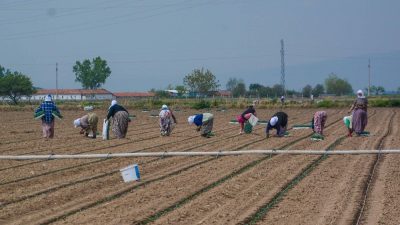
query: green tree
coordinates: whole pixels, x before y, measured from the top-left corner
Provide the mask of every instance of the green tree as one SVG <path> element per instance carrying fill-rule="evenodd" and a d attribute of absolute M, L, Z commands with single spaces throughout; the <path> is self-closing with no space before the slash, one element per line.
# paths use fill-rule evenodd
<path fill-rule="evenodd" d="M 215 91 L 220 86 L 218 81 L 213 73 L 207 69 L 205 72 L 203 68 L 201 70 L 199 69 L 195 69 L 189 74 L 184 77 L 183 83 L 192 91 L 197 92 L 202 94 L 206 94 L 211 91 Z"/>
<path fill-rule="evenodd" d="M 11 73 L 11 72 L 8 68 L 7 70 L 3 67 L 0 65 L 0 77 L 2 77 L 6 75 L 7 73 Z"/>
<path fill-rule="evenodd" d="M 310 85 L 305 85 L 307 86 L 303 87 L 302 92 L 303 96 L 308 98 L 309 97 L 311 96 L 312 92 L 312 86 Z"/>
<path fill-rule="evenodd" d="M 110 68 L 107 66 L 107 62 L 99 57 L 97 57 L 91 60 L 85 59 L 82 63 L 77 60 L 75 66 L 73 66 L 73 71 L 76 76 L 75 81 L 81 83 L 84 89 L 96 89 L 101 87 L 105 83 L 106 79 L 110 76 L 111 72 Z"/>
<path fill-rule="evenodd" d="M 262 94 L 262 89 L 265 88 L 263 85 L 257 83 L 253 83 L 249 85 L 249 89 L 248 94 L 249 96 L 258 97 L 264 97 L 266 96 L 261 96 Z"/>
<path fill-rule="evenodd" d="M 238 97 L 243 96 L 243 98 L 246 94 L 246 87 L 244 83 L 245 82 L 239 82 L 236 86 L 232 91 L 232 96 L 234 97 Z"/>
<path fill-rule="evenodd" d="M 18 104 L 18 103 L 22 96 L 26 96 L 30 97 L 32 94 L 36 92 L 36 91 L 33 86 L 31 79 L 27 76 L 23 74 L 16 71 L 11 73 L 8 69 L 5 74 L 0 77 L 0 95 L 2 96 L 6 96 L 11 99 L 14 104 Z"/>
<path fill-rule="evenodd" d="M 231 91 L 232 91 L 236 88 L 239 83 L 244 83 L 242 79 L 233 78 L 229 78 L 229 79 L 226 85 L 226 90 Z"/>
<path fill-rule="evenodd" d="M 351 84 L 346 80 L 340 78 L 335 74 L 331 73 L 329 76 L 325 81 L 326 91 L 328 94 L 334 94 L 337 96 L 339 96 L 353 93 L 353 90 Z"/>
<path fill-rule="evenodd" d="M 384 93 L 385 91 L 384 87 L 382 86 L 376 86 L 372 85 L 370 88 L 370 91 L 372 95 L 380 95 Z"/>
<path fill-rule="evenodd" d="M 175 88 L 175 90 L 179 91 L 178 92 L 178 96 L 183 96 L 186 92 L 187 91 L 185 86 L 183 85 L 177 85 Z"/>
<path fill-rule="evenodd" d="M 273 95 L 276 97 L 284 95 L 284 90 L 282 85 L 280 84 L 275 84 L 272 88 Z"/>
<path fill-rule="evenodd" d="M 323 85 L 322 84 L 319 84 L 315 85 L 315 86 L 312 91 L 312 93 L 314 97 L 318 97 L 325 92 L 325 89 Z"/>

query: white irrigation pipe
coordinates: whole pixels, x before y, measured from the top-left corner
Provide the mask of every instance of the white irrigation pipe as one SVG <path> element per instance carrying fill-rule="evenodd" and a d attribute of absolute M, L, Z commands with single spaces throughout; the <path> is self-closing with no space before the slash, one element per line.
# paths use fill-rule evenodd
<path fill-rule="evenodd" d="M 218 156 L 241 155 L 256 155 L 283 154 L 306 155 L 322 155 L 326 154 L 329 155 L 368 154 L 400 154 L 400 150 L 334 150 L 330 151 L 312 150 L 243 150 L 239 151 L 231 151 L 197 152 L 148 152 L 126 153 L 93 154 L 65 155 L 4 155 L 0 156 L 0 160 L 20 160 L 43 159 L 79 159 L 102 158 L 109 158 L 132 157 L 156 157 L 179 156 Z"/>

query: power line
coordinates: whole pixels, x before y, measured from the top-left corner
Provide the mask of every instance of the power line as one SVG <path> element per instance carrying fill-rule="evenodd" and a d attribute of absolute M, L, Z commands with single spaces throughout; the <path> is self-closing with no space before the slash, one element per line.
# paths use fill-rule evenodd
<path fill-rule="evenodd" d="M 74 31 L 84 31 L 97 29 L 107 27 L 118 24 L 128 22 L 133 20 L 127 17 L 134 15 L 138 15 L 134 13 L 131 13 L 123 15 L 106 19 L 105 22 L 96 26 L 92 25 L 86 25 L 76 24 L 68 26 L 58 28 L 51 30 L 53 31 L 44 30 L 28 32 L 24 32 L 16 34 L 10 35 L 11 36 L 0 38 L 3 40 L 12 40 L 29 38 L 46 36 L 66 33 Z M 136 21 L 140 20 L 173 13 L 188 9 L 209 5 L 217 3 L 214 1 L 208 1 L 208 2 L 195 5 L 190 5 L 157 13 L 140 17 L 135 17 Z M 163 6 L 158 8 L 154 10 L 148 10 L 149 12 L 158 10 L 172 6 L 171 4 L 167 6 Z M 121 21 L 107 22 L 111 20 L 116 20 L 119 19 Z M 173 5 L 179 5 L 178 3 Z"/>

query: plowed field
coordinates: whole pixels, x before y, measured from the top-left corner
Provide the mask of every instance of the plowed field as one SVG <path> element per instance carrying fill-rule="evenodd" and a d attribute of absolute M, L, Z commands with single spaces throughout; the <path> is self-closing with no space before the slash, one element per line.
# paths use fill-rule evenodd
<path fill-rule="evenodd" d="M 358 224 L 400 224 L 400 155 L 309 155 L 249 155 L 214 157 L 154 157 L 52 160 L 0 160 L 0 224 Z M 63 111 L 64 119 L 56 121 L 55 138 L 51 140 L 42 139 L 40 121 L 32 120 L 32 112 L 1 112 L 0 123 L 0 155 L 46 154 L 75 154 L 176 151 L 204 151 L 264 149 L 322 150 L 367 149 L 400 149 L 400 108 L 371 108 L 368 112 L 369 120 L 367 129 L 372 134 L 368 137 L 346 137 L 346 130 L 341 119 L 347 114 L 347 109 L 327 109 L 328 119 L 325 131 L 325 140 L 317 142 L 310 141 L 311 129 L 289 130 L 289 137 L 265 139 L 265 125 L 257 125 L 251 134 L 239 134 L 239 125 L 228 124 L 240 111 L 236 110 L 214 111 L 214 137 L 204 139 L 195 131 L 195 127 L 187 125 L 187 116 L 197 112 L 192 110 L 175 112 L 179 122 L 170 137 L 160 137 L 157 117 L 150 117 L 148 112 L 129 111 L 136 116 L 129 126 L 126 139 L 112 139 L 107 141 L 84 138 L 72 124 L 74 119 L 82 116 L 84 112 L 72 111 Z M 310 122 L 315 109 L 288 109 L 289 126 Z M 123 183 L 119 169 L 135 163 L 139 165 L 142 181 Z M 260 120 L 267 120 L 276 110 L 256 110 Z M 97 111 L 102 119 L 106 113 Z"/>

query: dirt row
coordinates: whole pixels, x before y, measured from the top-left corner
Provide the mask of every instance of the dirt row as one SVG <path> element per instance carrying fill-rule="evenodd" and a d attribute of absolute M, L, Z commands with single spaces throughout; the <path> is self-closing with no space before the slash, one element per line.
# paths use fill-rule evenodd
<path fill-rule="evenodd" d="M 25 186 L 31 186 L 29 185 L 23 185 L 23 186 L 27 187 Z M 112 182 L 111 183 L 111 184 L 115 182 L 114 181 Z M 145 171 L 146 171 L 145 167 L 144 170 Z M 118 178 L 120 179 L 119 176 Z M 203 138 L 202 140 L 204 140 Z M 168 169 L 170 169 L 169 167 Z M 225 126 L 226 126 L 226 125 L 225 124 Z M 262 132 L 262 129 L 261 130 Z M 256 137 L 257 137 L 257 136 L 256 135 Z"/>
<path fill-rule="evenodd" d="M 348 155 L 344 156 L 330 156 L 324 161 L 298 185 L 289 192 L 281 202 L 272 209 L 259 224 L 306 224 L 310 223 L 317 224 L 354 224 L 358 215 L 358 210 L 363 200 L 363 189 L 376 156 L 372 155 Z M 375 149 L 386 130 L 390 126 L 389 119 L 393 113 L 387 111 L 379 113 L 379 115 L 370 119 L 368 127 L 371 132 L 372 136 L 368 137 L 356 137 L 344 139 L 335 149 Z"/>
<path fill-rule="evenodd" d="M 95 174 L 104 174 L 104 179 L 91 179 L 78 169 L 60 175 L 68 179 L 74 173 L 82 174 L 70 180 L 78 183 L 44 195 L 39 195 L 28 200 L 6 206 L 1 211 L 6 213 L 0 220 L 9 223 L 34 223 L 45 222 L 49 219 L 61 216 L 66 212 L 74 212 L 64 219 L 55 221 L 59 223 L 105 223 L 110 224 L 135 223 L 151 221 L 149 217 L 165 210 L 165 215 L 154 221 L 159 224 L 172 223 L 192 224 L 197 223 L 235 224 L 239 221 L 243 221 L 263 204 L 268 201 L 278 192 L 306 166 L 314 160 L 316 156 L 276 156 L 271 158 L 267 157 L 234 156 L 218 158 L 201 157 L 154 159 L 144 159 L 140 162 L 143 179 L 141 183 L 127 185 L 121 182 L 117 170 L 112 176 L 108 176 L 105 171 L 98 170 L 95 165 L 86 167 Z M 248 135 L 245 139 L 237 135 L 238 129 L 231 131 L 224 131 L 222 135 L 217 137 L 225 139 L 211 144 L 207 144 L 211 139 L 194 138 L 191 142 L 177 145 L 176 149 L 184 150 L 191 146 L 198 146 L 195 150 L 236 149 L 265 149 L 278 148 L 300 137 L 305 137 L 311 132 L 306 130 L 291 131 L 292 136 L 285 138 L 278 138 L 264 139 L 264 128 L 259 127 L 253 135 Z M 324 149 L 346 132 L 340 120 L 326 129 L 326 140 L 322 142 L 311 142 L 308 137 L 288 147 L 292 149 Z M 16 186 L 6 185 L 11 191 L 19 186 L 29 187 L 41 182 L 35 179 L 32 183 L 17 182 Z M 329 121 L 340 119 L 343 115 L 337 111 L 330 111 Z M 303 111 L 304 116 L 292 122 L 299 123 L 307 121 L 310 113 Z M 374 116 L 370 119 L 370 124 L 381 124 L 381 118 Z M 120 161 L 116 168 L 120 168 L 130 160 Z M 217 131 L 220 127 L 226 127 L 226 123 L 216 124 Z M 43 191 L 46 185 L 30 190 Z M 88 208 L 78 213 L 73 211 L 86 206 Z M 98 163 L 101 167 L 116 164 L 108 163 Z M 371 136 L 369 146 L 374 143 L 375 136 Z M 387 117 L 391 113 L 384 111 L 382 115 Z M 168 211 L 169 207 L 180 206 L 173 210 Z M 53 206 L 49 210 L 44 207 L 49 205 Z M 18 218 L 12 215 L 27 215 Z M 51 187 L 58 184 L 54 183 L 46 187 Z M 86 180 L 79 183 L 79 178 Z M 27 192 L 18 194 L 26 195 L 30 192 Z M 107 199 L 110 195 L 113 199 Z"/>
<path fill-rule="evenodd" d="M 42 184 L 45 180 L 45 179 L 41 182 L 37 180 L 33 181 L 33 183 L 24 183 L 22 184 L 21 182 L 14 186 L 12 185 L 8 185 L 10 191 L 13 191 L 13 193 L 20 194 L 22 193 L 17 193 L 19 192 L 14 190 L 19 187 L 32 187 L 37 184 Z M 5 192 L 6 197 L 11 195 L 6 195 L 9 193 Z M 79 169 L 75 170 L 77 171 L 71 171 L 74 172 L 78 172 Z M 26 188 L 22 188 L 20 189 L 26 190 Z M 48 178 L 45 178 L 51 180 L 51 177 L 50 179 L 47 177 Z M 200 138 L 202 140 L 206 140 L 201 138 Z M 92 173 L 95 171 L 91 171 Z M 68 178 L 71 176 L 67 176 Z M 13 173 L 14 175 L 16 174 L 14 173 Z M 226 126 L 225 124 L 224 126 Z M 256 137 L 258 137 L 257 135 Z"/>

